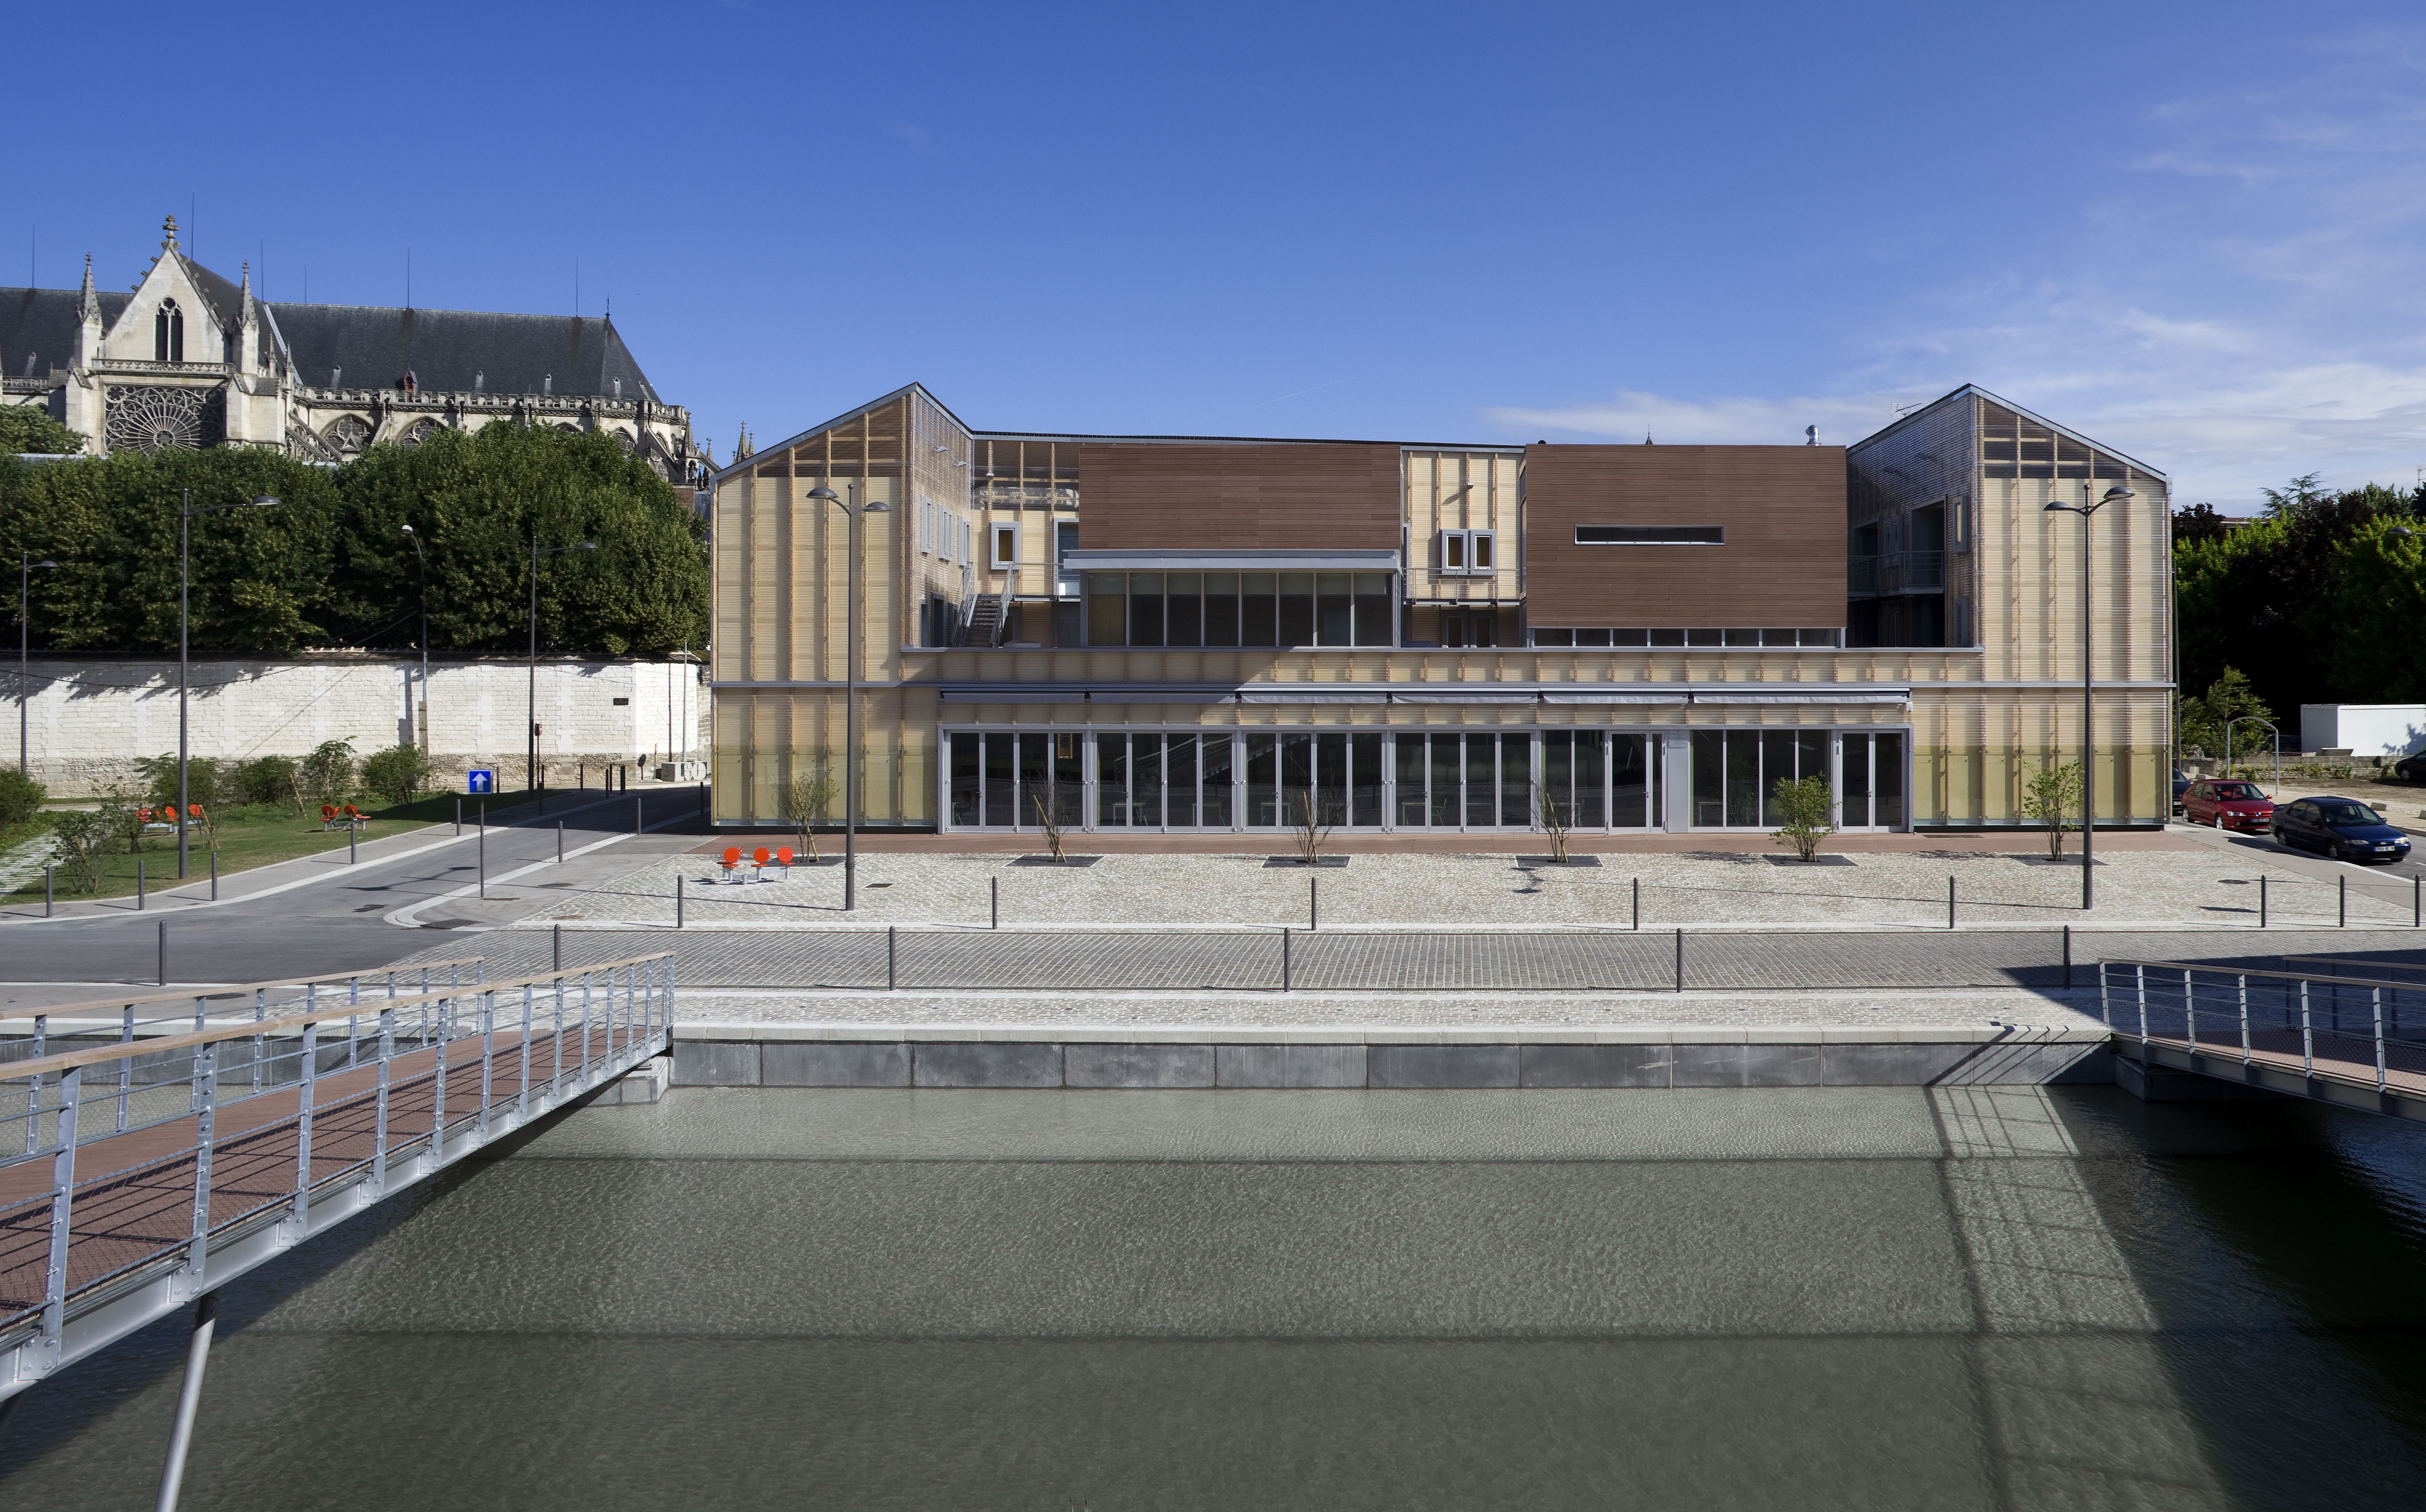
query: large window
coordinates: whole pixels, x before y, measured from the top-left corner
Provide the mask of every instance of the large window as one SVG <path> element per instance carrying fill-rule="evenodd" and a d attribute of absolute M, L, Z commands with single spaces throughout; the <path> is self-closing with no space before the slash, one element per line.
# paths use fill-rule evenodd
<path fill-rule="evenodd" d="M 956 733 L 949 739 L 948 809 L 954 827 L 1040 828 L 1043 813 L 1052 813 L 1056 823 L 1076 827 L 1083 822 L 1084 772 L 1080 734 L 1069 732 Z"/>
<path fill-rule="evenodd" d="M 1849 734 L 1841 738 L 1842 789 L 1841 826 L 1848 828 L 1872 827 L 1898 828 L 1905 823 L 1903 736 L 1900 733 Z"/>
<path fill-rule="evenodd" d="M 1394 643 L 1397 614 L 1390 573 L 1378 572 L 1092 572 L 1085 574 L 1089 645 L 1191 647 L 1389 646 Z"/>
<path fill-rule="evenodd" d="M 1813 776 L 1829 778 L 1830 732 L 1824 729 L 1693 731 L 1690 738 L 1692 799 L 1691 821 L 1694 827 L 1754 827 L 1776 824 L 1776 785 Z"/>

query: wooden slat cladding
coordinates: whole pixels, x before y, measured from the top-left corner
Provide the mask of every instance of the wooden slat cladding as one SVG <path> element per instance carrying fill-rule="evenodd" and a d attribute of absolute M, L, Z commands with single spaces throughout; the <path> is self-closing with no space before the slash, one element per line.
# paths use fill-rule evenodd
<path fill-rule="evenodd" d="M 1526 448 L 1525 557 L 1528 622 L 1534 626 L 1820 628 L 1843 626 L 1846 608 L 1846 467 L 1844 447 L 1825 447 L 1551 445 Z M 1574 528 L 1580 525 L 1721 526 L 1724 545 L 1577 545 Z"/>
<path fill-rule="evenodd" d="M 1081 547 L 1089 549 L 1396 549 L 1400 544 L 1400 451 L 1389 444 L 1284 444 L 1086 443 L 1078 447 L 1084 492 L 1079 519 Z"/>

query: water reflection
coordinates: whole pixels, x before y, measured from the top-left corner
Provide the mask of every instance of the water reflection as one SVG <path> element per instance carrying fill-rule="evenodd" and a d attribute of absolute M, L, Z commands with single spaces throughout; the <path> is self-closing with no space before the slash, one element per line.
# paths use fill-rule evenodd
<path fill-rule="evenodd" d="M 2256 1104 L 2144 1107 L 2106 1088 L 1651 1092 L 1101 1094 L 692 1091 L 657 1107 L 580 1112 L 352 1239 L 239 1289 L 212 1374 L 187 1506 L 876 1507 L 2254 1507 L 2380 1504 L 2418 1468 L 2419 1192 L 2416 1131 L 2319 1110 Z M 45 1388 L 0 1447 L 0 1495 L 12 1504 L 125 1506 L 148 1495 L 175 1389 L 173 1335 L 157 1335 Z"/>

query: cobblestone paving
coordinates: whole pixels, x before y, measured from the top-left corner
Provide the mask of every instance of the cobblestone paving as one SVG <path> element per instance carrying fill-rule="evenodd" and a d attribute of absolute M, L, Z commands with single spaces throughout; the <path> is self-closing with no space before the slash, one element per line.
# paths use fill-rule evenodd
<path fill-rule="evenodd" d="M 721 886 L 711 859 L 697 855 L 654 861 L 596 890 L 571 890 L 529 917 L 536 920 L 671 924 L 677 875 L 685 880 L 687 923 L 792 929 L 854 923 L 986 925 L 997 893 L 1004 925 L 1135 924 L 1288 926 L 1307 924 L 1318 899 L 1323 925 L 1631 925 L 1638 880 L 1643 927 L 1746 922 L 1924 927 L 1944 923 L 1950 878 L 1962 924 L 2062 924 L 2077 918 L 2078 867 L 2036 864 L 2023 854 L 1942 849 L 1841 855 L 1830 866 L 1776 865 L 1769 849 L 1745 850 L 1606 855 L 1598 868 L 1521 867 L 1508 854 L 1358 854 L 1336 870 L 1267 867 L 1265 854 L 1106 854 L 1087 868 L 1026 867 L 1002 854 L 877 854 L 862 856 L 856 911 L 842 915 L 840 868 L 796 868 L 784 878 Z M 2270 918 L 2276 926 L 2333 923 L 2343 902 L 2334 883 L 2287 869 L 2291 858 L 2253 849 L 2216 849 L 2185 837 L 2165 837 L 2172 849 L 2102 852 L 2096 881 L 2100 915 L 2126 923 L 2256 924 L 2259 875 L 2270 877 Z M 2352 875 L 2347 902 L 2353 925 L 2409 924 L 2414 902 L 2410 877 L 2381 871 Z"/>
<path fill-rule="evenodd" d="M 1379 933 L 1330 930 L 1292 933 L 1287 941 L 1290 986 L 1306 991 L 1399 992 L 1659 990 L 1676 987 L 1675 933 Z M 895 938 L 895 985 L 919 989 L 1049 989 L 1078 991 L 1270 991 L 1282 984 L 1283 939 L 1279 931 L 1153 933 L 1069 931 L 1053 934 L 904 931 Z M 1864 988 L 2056 988 L 2062 983 L 2061 935 L 2056 932 L 1852 932 L 1688 933 L 1684 936 L 1684 986 L 1723 992 Z M 570 931 L 561 936 L 566 966 L 676 950 L 679 983 L 687 987 L 883 988 L 888 937 L 881 932 L 750 932 L 687 930 Z M 2220 935 L 2212 930 L 2075 934 L 2076 984 L 2091 983 L 2090 965 L 2100 957 L 2240 963 L 2272 969 L 2285 954 L 2354 954 L 2426 965 L 2426 940 L 2418 932 L 2348 929 Z M 451 934 L 412 960 L 485 953 L 492 979 L 547 968 L 553 941 L 542 930 Z"/>

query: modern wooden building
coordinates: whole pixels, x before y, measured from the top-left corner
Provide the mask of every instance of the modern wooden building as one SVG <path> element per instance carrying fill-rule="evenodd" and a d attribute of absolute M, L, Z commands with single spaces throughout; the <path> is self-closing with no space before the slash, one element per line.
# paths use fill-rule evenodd
<path fill-rule="evenodd" d="M 1002 433 L 973 431 L 915 384 L 740 460 L 716 479 L 713 763 L 715 821 L 738 827 L 781 824 L 788 783 L 840 772 L 850 576 L 861 576 L 862 823 L 873 827 L 1031 830 L 1251 831 L 1319 823 L 1372 831 L 1678 831 L 1767 830 L 1778 781 L 1824 776 L 1846 830 L 2015 826 L 2030 775 L 2078 757 L 2081 722 L 2080 515 L 2046 510 L 2131 489 L 2091 519 L 2100 823 L 2159 825 L 2170 810 L 2170 501 L 2161 473 L 1969 386 L 1852 446 L 1500 446 Z M 873 504 L 854 563 L 846 508 Z"/>

